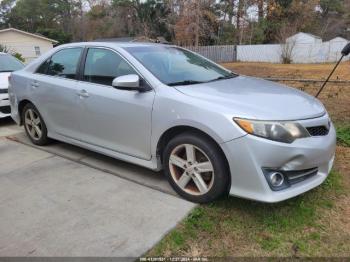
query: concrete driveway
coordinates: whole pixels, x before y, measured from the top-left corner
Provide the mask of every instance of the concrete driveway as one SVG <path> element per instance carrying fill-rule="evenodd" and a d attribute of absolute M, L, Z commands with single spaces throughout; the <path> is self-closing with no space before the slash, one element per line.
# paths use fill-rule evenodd
<path fill-rule="evenodd" d="M 154 245 L 184 217 L 195 205 L 179 198 L 167 187 L 161 173 L 155 173 L 98 155 L 96 160 L 93 153 L 58 143 L 43 150 L 27 145 L 21 129 L 10 123 L 0 121 L 0 257 L 13 256 L 97 256 L 137 257 L 142 255 Z M 148 182 L 148 178 L 155 183 L 155 186 Z M 5 136 L 12 136 L 11 140 Z"/>
<path fill-rule="evenodd" d="M 5 119 L 0 119 L 0 137 L 8 136 L 17 134 L 23 132 L 23 128 L 16 125 L 11 118 L 3 118 Z"/>

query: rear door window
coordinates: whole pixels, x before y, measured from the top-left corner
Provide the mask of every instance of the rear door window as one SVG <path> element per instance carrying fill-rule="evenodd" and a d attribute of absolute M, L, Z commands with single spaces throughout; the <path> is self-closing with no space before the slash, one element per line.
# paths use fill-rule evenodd
<path fill-rule="evenodd" d="M 37 73 L 43 73 L 48 75 L 71 79 L 75 79 L 76 78 L 79 65 L 80 57 L 82 52 L 82 48 L 70 48 L 68 49 L 64 49 L 59 51 L 52 56 L 51 59 L 43 63 L 38 69 Z"/>

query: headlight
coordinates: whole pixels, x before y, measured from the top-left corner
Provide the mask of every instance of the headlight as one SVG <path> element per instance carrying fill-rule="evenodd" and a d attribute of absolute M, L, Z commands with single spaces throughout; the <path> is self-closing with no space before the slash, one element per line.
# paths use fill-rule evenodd
<path fill-rule="evenodd" d="M 292 143 L 295 139 L 299 138 L 308 137 L 310 136 L 307 130 L 303 126 L 298 123 L 294 122 L 282 121 L 263 121 L 234 118 L 233 120 L 245 131 L 250 134 L 272 140 L 287 143 Z"/>

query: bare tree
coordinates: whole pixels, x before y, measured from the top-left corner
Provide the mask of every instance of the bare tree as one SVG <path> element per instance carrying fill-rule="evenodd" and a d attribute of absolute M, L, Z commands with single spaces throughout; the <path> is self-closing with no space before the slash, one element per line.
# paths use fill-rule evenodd
<path fill-rule="evenodd" d="M 199 37 L 200 31 L 199 33 L 200 28 L 200 24 L 199 26 L 200 20 L 200 14 L 201 16 L 200 11 L 201 13 L 200 7 L 200 3 L 197 1 L 195 4 L 195 11 L 196 9 L 195 14 L 196 19 L 195 22 L 195 46 L 198 47 L 199 45 Z"/>
<path fill-rule="evenodd" d="M 237 37 L 237 44 L 241 44 L 242 40 L 242 20 L 244 13 L 244 1 L 242 0 L 238 0 L 237 9 L 236 19 Z"/>
<path fill-rule="evenodd" d="M 180 45 L 193 45 L 197 46 L 201 43 L 206 42 L 202 40 L 209 38 L 214 35 L 215 29 L 218 22 L 217 16 L 213 13 L 211 8 L 215 2 L 215 0 L 205 0 L 200 1 L 194 0 L 180 0 L 180 7 L 178 13 L 178 18 L 174 27 L 176 42 Z"/>
<path fill-rule="evenodd" d="M 296 26 L 290 25 L 291 24 L 287 25 L 283 25 L 279 31 L 278 35 L 278 39 L 281 46 L 281 62 L 285 64 L 289 64 L 293 62 L 293 52 L 296 45 L 296 39 L 290 37 L 296 33 Z"/>
<path fill-rule="evenodd" d="M 264 0 L 257 0 L 258 10 L 258 21 L 261 22 L 264 18 Z"/>

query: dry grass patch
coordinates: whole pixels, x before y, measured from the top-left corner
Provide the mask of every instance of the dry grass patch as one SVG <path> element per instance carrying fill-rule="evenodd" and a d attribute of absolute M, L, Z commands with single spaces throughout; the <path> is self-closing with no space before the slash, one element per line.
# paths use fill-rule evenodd
<path fill-rule="evenodd" d="M 296 78 L 319 79 L 325 79 L 329 74 L 335 65 L 336 64 L 331 63 L 327 64 L 282 64 L 260 63 L 224 63 L 223 66 L 233 71 L 241 74 L 254 76 L 261 77 L 273 77 Z M 344 62 L 339 65 L 337 70 L 334 74 L 332 79 L 346 80 L 350 80 L 350 62 Z"/>

